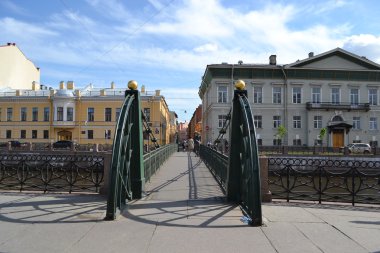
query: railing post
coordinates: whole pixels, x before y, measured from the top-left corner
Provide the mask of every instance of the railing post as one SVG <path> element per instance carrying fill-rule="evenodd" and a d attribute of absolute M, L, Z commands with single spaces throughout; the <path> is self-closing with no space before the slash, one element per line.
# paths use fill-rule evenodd
<path fill-rule="evenodd" d="M 259 159 L 260 166 L 261 186 L 261 193 L 262 201 L 265 202 L 271 202 L 272 200 L 272 195 L 269 189 L 268 174 L 269 169 L 268 164 L 268 157 L 262 156 Z"/>
<path fill-rule="evenodd" d="M 131 131 L 131 141 L 132 145 L 131 147 L 132 151 L 131 158 L 130 170 L 131 176 L 131 183 L 132 199 L 138 199 L 142 197 L 142 194 L 145 188 L 145 178 L 144 174 L 143 153 L 143 141 L 141 113 L 140 104 L 140 95 L 138 90 L 126 90 L 125 95 L 134 95 L 135 99 L 133 100 L 131 109 L 132 113 L 132 121 L 133 123 Z"/>

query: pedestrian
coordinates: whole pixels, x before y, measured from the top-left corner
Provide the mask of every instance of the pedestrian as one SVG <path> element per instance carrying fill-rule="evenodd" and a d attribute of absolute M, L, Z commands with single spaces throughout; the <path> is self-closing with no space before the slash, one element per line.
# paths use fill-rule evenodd
<path fill-rule="evenodd" d="M 191 137 L 188 141 L 188 151 L 191 152 L 193 151 L 194 147 L 194 141 Z"/>

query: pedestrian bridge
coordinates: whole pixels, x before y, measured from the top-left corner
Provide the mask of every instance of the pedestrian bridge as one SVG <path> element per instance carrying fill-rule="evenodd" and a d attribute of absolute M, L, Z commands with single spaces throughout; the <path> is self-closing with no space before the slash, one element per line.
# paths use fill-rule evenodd
<path fill-rule="evenodd" d="M 227 126 L 231 123 L 230 141 L 231 145 L 228 160 L 210 148 L 203 146 L 199 148 L 199 154 L 217 178 L 224 190 L 228 200 L 239 204 L 249 224 L 257 226 L 262 225 L 261 201 L 260 174 L 256 137 L 252 114 L 247 97 L 247 93 L 244 89 L 244 81 L 237 81 L 233 102 L 228 118 Z M 106 219 L 114 220 L 118 214 L 127 204 L 127 200 L 138 199 L 142 198 L 147 178 L 146 173 L 152 169 L 144 167 L 152 165 L 150 157 L 144 160 L 143 151 L 143 131 L 149 135 L 154 144 L 156 141 L 148 124 L 144 120 L 140 107 L 140 94 L 136 89 L 138 84 L 131 80 L 127 86 L 131 89 L 126 91 L 125 98 L 115 132 L 108 192 L 107 213 Z M 193 187 L 193 197 L 197 195 L 197 189 Z M 222 136 L 225 132 L 224 128 L 221 132 Z M 189 160 L 192 164 L 191 156 L 188 156 Z"/>

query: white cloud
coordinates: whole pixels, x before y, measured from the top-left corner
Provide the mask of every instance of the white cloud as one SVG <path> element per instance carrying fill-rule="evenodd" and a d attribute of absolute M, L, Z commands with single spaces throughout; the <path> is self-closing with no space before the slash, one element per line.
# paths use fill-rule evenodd
<path fill-rule="evenodd" d="M 38 38 L 54 36 L 58 35 L 58 33 L 52 30 L 43 27 L 37 24 L 36 25 L 16 20 L 13 18 L 5 17 L 7 18 L 0 19 L 0 34 L 2 38 L 9 37 L 13 38 L 16 40 L 20 39 L 21 40 L 32 40 Z"/>
<path fill-rule="evenodd" d="M 163 9 L 164 5 L 158 0 L 148 0 L 148 1 L 155 9 L 159 10 Z"/>
<path fill-rule="evenodd" d="M 194 52 L 200 53 L 209 52 L 213 52 L 218 50 L 218 45 L 214 43 L 208 43 L 203 45 L 202 45 L 198 47 L 194 48 Z"/>
<path fill-rule="evenodd" d="M 17 5 L 13 2 L 8 0 L 2 0 L 4 1 L 0 1 L 0 5 L 1 5 L 15 13 L 20 14 L 18 15 L 23 15 L 27 16 L 29 15 L 26 9 L 22 8 L 21 6 Z"/>

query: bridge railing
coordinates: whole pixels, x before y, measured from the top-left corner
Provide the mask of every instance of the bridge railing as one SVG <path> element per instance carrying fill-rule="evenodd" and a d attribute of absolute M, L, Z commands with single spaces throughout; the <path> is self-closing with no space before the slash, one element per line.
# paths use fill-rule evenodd
<path fill-rule="evenodd" d="M 228 163 L 228 156 L 225 155 L 221 153 L 216 150 L 203 145 L 200 145 L 200 157 L 202 160 L 212 173 L 225 192 L 226 192 L 227 188 L 227 184 L 226 183 L 227 179 Z"/>
<path fill-rule="evenodd" d="M 289 203 L 290 200 L 303 200 L 323 202 L 348 202 L 355 206 L 355 203 L 380 204 L 380 159 L 368 158 L 359 160 L 358 158 L 336 157 L 282 157 L 268 157 L 269 188 L 274 198 L 286 199 Z"/>
<path fill-rule="evenodd" d="M 46 191 L 73 192 L 98 192 L 103 183 L 104 173 L 104 163 L 106 154 L 85 153 L 77 154 L 60 154 L 53 152 L 47 152 L 43 153 L 30 151 L 27 153 L 21 152 L 2 152 L 0 155 L 0 189 L 5 190 L 12 190 L 25 191 L 30 190 L 48 192 Z"/>
<path fill-rule="evenodd" d="M 143 156 L 144 162 L 144 169 L 145 181 L 150 181 L 151 176 L 154 175 L 161 165 L 168 159 L 170 155 L 177 151 L 177 144 L 168 144 L 148 153 Z"/>

